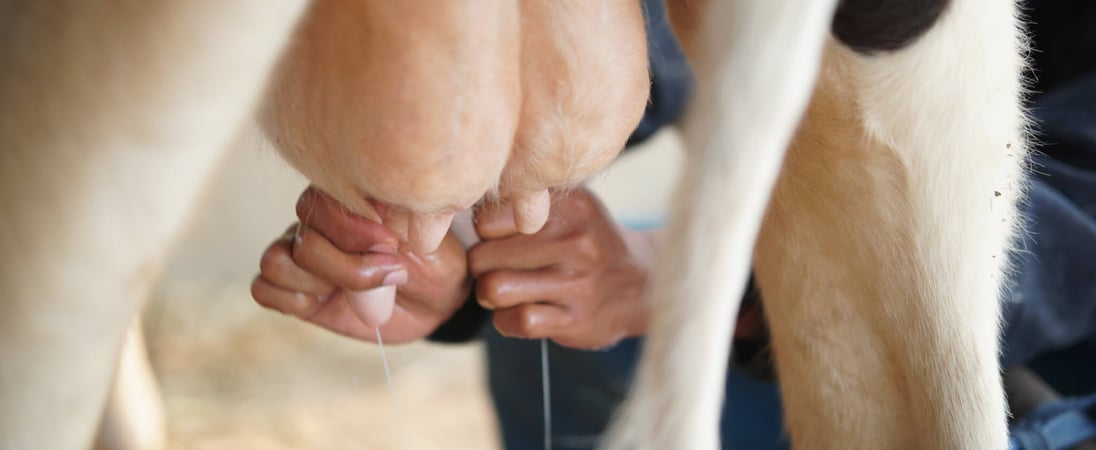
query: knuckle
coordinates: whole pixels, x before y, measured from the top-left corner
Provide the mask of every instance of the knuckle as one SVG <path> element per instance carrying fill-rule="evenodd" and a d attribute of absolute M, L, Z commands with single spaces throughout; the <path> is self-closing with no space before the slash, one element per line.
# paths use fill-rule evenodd
<path fill-rule="evenodd" d="M 603 252 L 601 246 L 596 237 L 589 233 L 582 233 L 572 236 L 568 241 L 568 245 L 576 255 L 584 260 L 593 261 L 599 261 L 603 256 Z"/>

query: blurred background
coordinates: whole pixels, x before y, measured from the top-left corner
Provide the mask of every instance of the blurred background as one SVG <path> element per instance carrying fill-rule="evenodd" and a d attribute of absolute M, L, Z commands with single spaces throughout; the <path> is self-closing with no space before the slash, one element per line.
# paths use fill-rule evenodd
<path fill-rule="evenodd" d="M 163 277 L 143 313 L 151 364 L 162 389 L 171 449 L 401 449 L 401 427 L 410 449 L 498 449 L 495 418 L 487 396 L 481 345 L 416 344 L 386 347 L 400 415 L 395 412 L 376 345 L 355 341 L 261 308 L 250 298 L 249 287 L 263 249 L 294 220 L 293 206 L 307 183 L 279 158 L 252 128 L 242 133 L 210 186 L 183 239 L 178 242 Z M 674 131 L 667 129 L 630 152 L 589 182 L 617 219 L 639 228 L 659 220 L 679 163 L 680 144 Z"/>

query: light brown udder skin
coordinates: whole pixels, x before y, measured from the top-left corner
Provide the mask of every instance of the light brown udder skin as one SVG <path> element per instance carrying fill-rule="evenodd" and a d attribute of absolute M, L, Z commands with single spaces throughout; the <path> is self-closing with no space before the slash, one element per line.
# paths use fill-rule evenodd
<path fill-rule="evenodd" d="M 503 201 L 514 202 L 526 232 L 538 230 L 548 212 L 546 189 L 577 183 L 604 167 L 615 157 L 642 116 L 649 89 L 643 17 L 638 2 L 624 0 L 537 2 L 465 0 L 413 2 L 319 0 L 313 5 L 275 74 L 259 119 L 265 131 L 288 162 L 353 213 L 380 220 L 367 198 L 389 204 L 400 218 L 391 222 L 401 238 L 427 242 L 419 247 L 430 249 L 455 212 L 469 207 L 488 194 L 497 193 Z"/>

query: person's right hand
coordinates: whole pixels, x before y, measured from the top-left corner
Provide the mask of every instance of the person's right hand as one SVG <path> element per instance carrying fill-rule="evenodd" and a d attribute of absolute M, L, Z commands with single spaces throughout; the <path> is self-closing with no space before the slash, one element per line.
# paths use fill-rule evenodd
<path fill-rule="evenodd" d="M 346 336 L 371 341 L 376 341 L 375 328 L 366 323 L 378 323 L 377 313 L 353 299 L 367 292 L 385 294 L 377 289 L 386 286 L 396 287 L 395 306 L 387 323 L 381 318 L 381 332 L 385 342 L 398 343 L 412 341 L 428 336 L 460 307 L 468 296 L 470 285 L 463 246 L 450 231 L 436 252 L 428 254 L 418 254 L 400 246 L 395 234 L 381 224 L 346 213 L 334 200 L 314 188 L 310 188 L 302 194 L 296 210 L 301 223 L 292 226 L 266 249 L 260 263 L 260 273 L 252 283 L 252 296 L 262 306 L 297 317 Z"/>

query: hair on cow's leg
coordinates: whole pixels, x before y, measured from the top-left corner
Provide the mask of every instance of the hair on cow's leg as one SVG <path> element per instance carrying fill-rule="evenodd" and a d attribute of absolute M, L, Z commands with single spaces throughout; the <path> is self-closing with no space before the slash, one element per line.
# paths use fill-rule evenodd
<path fill-rule="evenodd" d="M 200 187 L 262 93 L 266 78 L 306 4 L 305 0 L 182 1 L 87 2 L 75 0 L 44 0 L 32 2 L 0 1 L 0 105 L 0 250 L 8 260 L 0 266 L 0 448 L 78 449 L 90 446 L 127 328 L 156 275 L 171 240 L 181 228 Z"/>
<path fill-rule="evenodd" d="M 953 0 L 930 31 L 900 50 L 872 54 L 856 53 L 839 43 L 829 45 L 812 104 L 792 146 L 758 242 L 754 265 L 768 312 L 790 437 L 795 448 L 845 448 L 1006 449 L 1006 408 L 998 370 L 998 298 L 1011 235 L 1014 229 L 1026 146 L 1020 100 L 1024 42 L 1018 30 L 1012 3 Z"/>
<path fill-rule="evenodd" d="M 698 56 L 695 62 L 699 93 L 688 116 L 684 135 L 688 151 L 681 184 L 677 188 L 669 228 L 670 239 L 653 283 L 651 325 L 631 393 L 611 428 L 605 447 L 612 449 L 676 449 L 709 450 L 719 448 L 719 424 L 725 373 L 734 319 L 748 272 L 754 240 L 783 158 L 784 151 L 806 105 L 817 71 L 819 56 L 832 17 L 835 1 L 737 1 L 712 1 L 702 13 L 702 24 L 695 41 Z"/>

